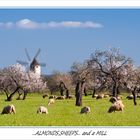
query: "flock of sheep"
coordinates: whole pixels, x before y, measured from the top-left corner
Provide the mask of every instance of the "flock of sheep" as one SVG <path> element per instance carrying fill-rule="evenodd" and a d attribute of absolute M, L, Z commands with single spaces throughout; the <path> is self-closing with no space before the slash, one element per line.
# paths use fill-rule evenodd
<path fill-rule="evenodd" d="M 119 95 L 116 99 L 116 97 L 111 97 L 109 101 L 113 104 L 109 107 L 108 112 L 109 113 L 111 113 L 117 111 L 123 111 L 124 107 L 124 104 L 123 104 L 120 96 Z M 14 105 L 12 103 L 11 105 L 5 106 L 2 111 L 1 114 L 16 114 L 16 110 Z M 39 106 L 37 109 L 37 113 L 40 114 L 48 114 L 48 109 L 44 106 Z M 57 99 L 62 100 L 65 98 L 63 97 L 62 96 L 58 98 L 58 97 L 56 98 L 55 96 L 51 96 L 49 97 L 48 106 L 52 104 L 55 104 L 55 100 Z M 86 114 L 91 112 L 91 110 L 89 106 L 84 106 L 86 107 L 81 108 L 80 114 L 84 114 L 84 113 Z M 104 97 L 100 95 L 102 97 L 97 97 L 96 99 Z"/>

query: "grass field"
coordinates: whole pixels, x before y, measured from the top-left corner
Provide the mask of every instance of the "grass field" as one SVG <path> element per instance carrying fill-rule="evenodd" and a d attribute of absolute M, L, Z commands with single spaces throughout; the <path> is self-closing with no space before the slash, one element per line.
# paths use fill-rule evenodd
<path fill-rule="evenodd" d="M 14 115 L 0 115 L 0 126 L 140 126 L 140 99 L 137 100 L 138 105 L 134 106 L 132 100 L 127 100 L 124 96 L 123 101 L 123 102 L 125 106 L 124 112 L 118 112 L 109 114 L 107 111 L 111 104 L 108 100 L 110 99 L 106 98 L 108 99 L 99 99 L 101 100 L 92 99 L 91 96 L 86 96 L 88 97 L 83 96 L 83 106 L 87 105 L 91 107 L 91 113 L 89 114 L 80 114 L 81 107 L 76 107 L 75 104 L 75 99 L 61 100 L 57 100 L 55 104 L 48 106 L 47 106 L 48 102 L 48 98 L 43 99 L 41 95 L 37 94 L 31 94 L 29 95 L 28 95 L 26 100 L 18 100 L 14 99 L 12 102 L 6 102 L 4 101 L 5 97 L 4 95 L 0 95 L 0 111 L 2 110 L 4 106 L 10 104 L 14 104 L 16 108 L 16 112 L 18 112 Z M 37 108 L 41 105 L 45 106 L 48 108 L 49 114 L 36 114 Z"/>

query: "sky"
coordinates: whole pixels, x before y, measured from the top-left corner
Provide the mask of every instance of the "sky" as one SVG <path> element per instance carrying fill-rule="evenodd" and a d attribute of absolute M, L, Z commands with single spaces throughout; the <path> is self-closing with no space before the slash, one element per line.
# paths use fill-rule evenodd
<path fill-rule="evenodd" d="M 136 65 L 140 65 L 140 9 L 0 9 L 0 68 L 3 68 L 13 64 L 16 64 L 16 60 L 28 61 L 24 50 L 27 49 L 29 54 L 32 59 L 40 47 L 41 51 L 37 58 L 39 62 L 46 63 L 46 67 L 42 68 L 42 72 L 45 74 L 50 74 L 55 71 L 66 72 L 70 71 L 71 66 L 75 62 L 84 62 L 84 60 L 89 59 L 92 52 L 97 49 L 104 50 L 108 49 L 110 47 L 120 48 L 121 53 L 133 59 Z"/>

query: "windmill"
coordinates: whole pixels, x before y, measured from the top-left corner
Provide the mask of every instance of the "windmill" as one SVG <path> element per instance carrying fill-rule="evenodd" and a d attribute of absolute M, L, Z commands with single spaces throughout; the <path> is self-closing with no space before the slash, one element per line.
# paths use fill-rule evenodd
<path fill-rule="evenodd" d="M 47 65 L 44 63 L 39 63 L 37 60 L 37 58 L 40 53 L 41 49 L 38 49 L 37 53 L 36 54 L 33 58 L 32 60 L 26 48 L 25 49 L 25 53 L 27 57 L 28 62 L 27 60 L 27 62 L 25 61 L 16 60 L 18 61 L 16 62 L 20 64 L 28 67 L 28 70 L 33 71 L 33 72 L 38 74 L 41 75 L 41 67 L 45 67 Z"/>

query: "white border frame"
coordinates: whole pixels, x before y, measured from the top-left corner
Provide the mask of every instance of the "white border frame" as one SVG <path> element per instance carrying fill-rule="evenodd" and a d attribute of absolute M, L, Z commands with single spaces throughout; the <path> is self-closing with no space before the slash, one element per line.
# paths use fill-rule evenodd
<path fill-rule="evenodd" d="M 106 140 L 139 140 L 140 138 L 140 127 L 135 127 L 131 126 L 127 127 L 123 127 L 117 126 L 119 127 L 108 126 L 104 127 L 100 126 L 96 126 L 90 127 L 86 126 L 82 127 L 77 126 L 77 127 L 72 126 L 60 127 L 51 126 L 41 127 L 33 126 L 35 127 L 25 127 L 27 126 L 19 127 L 10 127 L 12 126 L 2 127 L 1 125 L 0 130 L 1 134 L 0 135 L 0 140 L 11 140 L 9 139 L 18 140 L 33 140 L 56 139 L 68 139 L 79 140 L 84 139 L 89 140 L 87 139 Z M 0 0 L 0 9 L 139 9 L 140 7 L 140 1 L 138 0 L 88 0 Z M 70 130 L 68 129 L 78 130 L 83 133 L 83 130 L 88 131 L 92 130 L 96 131 L 100 130 L 107 131 L 108 135 L 107 137 L 97 136 L 93 137 L 89 136 L 84 137 L 82 136 L 73 137 L 73 136 L 70 137 L 62 136 L 58 138 L 57 136 L 40 136 L 42 137 L 33 136 L 32 134 L 38 130 L 43 131 L 48 129 L 53 131 L 58 129 L 63 131 L 64 130 Z"/>
<path fill-rule="evenodd" d="M 140 7 L 140 0 L 0 0 L 0 8 L 47 8 L 45 7 L 50 8 L 135 8 L 133 7 L 138 8 Z"/>

